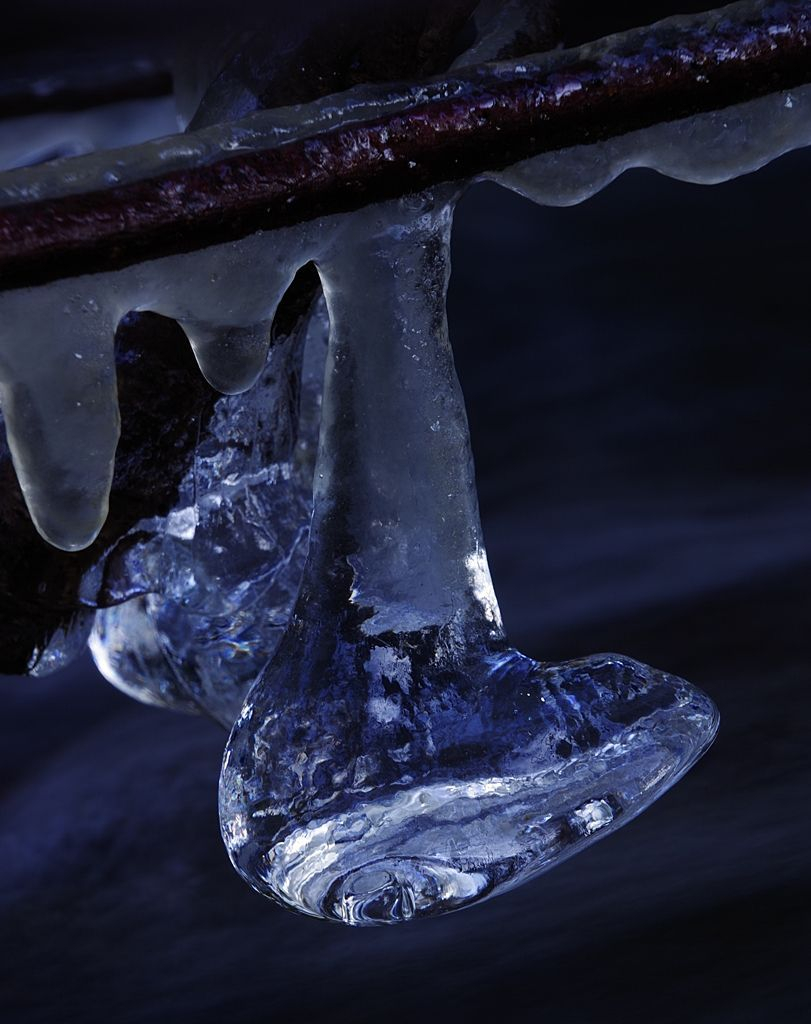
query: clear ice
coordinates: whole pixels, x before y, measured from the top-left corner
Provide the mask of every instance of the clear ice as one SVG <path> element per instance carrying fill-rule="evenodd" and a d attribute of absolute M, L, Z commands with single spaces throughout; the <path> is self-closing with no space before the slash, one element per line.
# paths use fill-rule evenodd
<path fill-rule="evenodd" d="M 232 730 L 223 764 L 219 805 L 224 840 L 236 868 L 254 888 L 293 910 L 352 924 L 389 923 L 458 909 L 525 881 L 630 820 L 677 780 L 713 740 L 718 715 L 709 699 L 686 682 L 614 654 L 556 665 L 535 661 L 508 647 L 491 581 L 479 521 L 467 426 L 444 319 L 451 222 L 462 183 L 390 203 L 116 271 L 0 294 L 0 403 L 14 463 L 33 522 L 46 540 L 69 551 L 90 545 L 104 522 L 119 429 L 113 345 L 116 324 L 132 310 L 152 310 L 180 322 L 206 379 L 224 394 L 201 440 L 175 510 L 150 528 L 152 540 L 125 566 L 138 597 L 97 613 L 90 649 L 106 678 L 139 699 L 166 707 L 207 712 Z M 630 166 L 650 167 L 690 181 L 717 182 L 750 171 L 792 148 L 811 144 L 811 86 L 599 143 L 537 158 L 486 176 L 541 203 L 563 205 L 584 200 Z M 0 204 L 96 187 L 190 155 L 204 162 L 236 148 L 259 146 L 414 99 L 403 91 L 352 90 L 336 109 L 334 99 L 145 144 L 126 156 L 103 154 L 0 176 Z M 312 260 L 319 270 L 327 308 L 314 311 L 305 330 L 268 349 L 275 310 L 298 270 Z M 44 668 L 61 665 L 90 625 L 83 615 L 77 633 L 54 640 Z"/>
<path fill-rule="evenodd" d="M 317 443 L 328 324 L 322 298 L 289 336 L 277 337 L 257 384 L 243 396 L 221 398 L 196 447 L 193 464 L 182 483 L 180 504 L 162 521 L 138 522 L 131 532 L 151 538 L 135 548 L 120 572 L 128 588 L 143 591 L 139 597 L 97 612 L 89 647 L 104 677 L 126 693 L 149 704 L 209 714 L 229 729 L 238 715 L 247 690 L 273 652 L 286 625 L 297 594 L 308 543 L 314 457 Z"/>
<path fill-rule="evenodd" d="M 526 881 L 634 817 L 678 779 L 704 751 L 716 732 L 717 716 L 711 700 L 687 683 L 618 655 L 606 654 L 562 664 L 540 664 L 508 646 L 491 580 L 479 520 L 468 428 L 448 338 L 445 311 L 453 198 L 440 192 L 365 211 L 350 218 L 334 251 L 319 262 L 331 325 L 309 551 L 293 616 L 274 656 L 252 688 L 226 747 L 220 786 L 221 830 L 234 866 L 254 888 L 293 910 L 354 925 L 389 924 L 459 909 Z"/>

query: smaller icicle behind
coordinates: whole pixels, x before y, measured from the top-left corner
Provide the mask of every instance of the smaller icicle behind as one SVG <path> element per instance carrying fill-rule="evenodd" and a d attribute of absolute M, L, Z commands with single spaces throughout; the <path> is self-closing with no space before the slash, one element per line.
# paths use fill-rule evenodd
<path fill-rule="evenodd" d="M 270 341 L 270 326 L 280 302 L 299 268 L 308 262 L 312 238 L 311 225 L 274 232 L 258 232 L 241 240 L 135 267 L 132 275 L 138 279 L 139 307 L 175 319 L 186 333 L 203 376 L 217 390 L 225 394 L 238 394 L 253 386 L 265 367 Z M 160 273 L 164 264 L 172 273 Z"/>
<path fill-rule="evenodd" d="M 118 579 L 138 582 L 147 595 L 98 611 L 89 647 L 101 672 L 114 686 L 142 702 L 183 711 L 203 711 L 229 728 L 236 719 L 249 686 L 277 646 L 295 600 L 308 545 L 314 455 L 317 444 L 328 328 L 324 299 L 312 304 L 319 284 L 313 268 L 301 272 L 274 325 L 271 354 L 255 387 L 246 395 L 220 397 L 211 416 L 201 427 L 192 463 L 179 488 L 175 506 L 164 519 L 135 523 L 131 537 L 150 536 L 148 542 L 135 544 L 118 568 Z"/>
<path fill-rule="evenodd" d="M 180 323 L 190 342 L 196 361 L 208 383 L 223 394 L 233 395 L 243 393 L 253 386 L 261 374 L 267 358 L 270 336 L 271 324 L 268 320 L 249 327 L 219 327 L 204 323 L 186 320 Z"/>

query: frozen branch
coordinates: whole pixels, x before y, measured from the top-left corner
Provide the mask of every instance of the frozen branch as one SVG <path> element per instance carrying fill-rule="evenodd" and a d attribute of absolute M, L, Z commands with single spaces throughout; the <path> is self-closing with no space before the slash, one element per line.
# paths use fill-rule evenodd
<path fill-rule="evenodd" d="M 201 164 L 193 132 L 182 139 L 190 155 L 166 169 L 151 164 L 125 183 L 8 205 L 0 210 L 0 289 L 27 286 L 67 276 L 114 269 L 159 256 L 187 251 L 408 193 L 445 181 L 464 180 L 541 153 L 597 141 L 700 112 L 717 109 L 811 81 L 811 0 L 747 1 L 699 16 L 675 18 L 570 50 L 466 68 L 401 89 L 400 103 L 391 103 L 392 88 L 368 87 L 365 115 L 336 124 L 334 106 L 304 134 L 283 139 L 270 130 L 265 143 L 230 152 L 224 147 Z M 263 120 L 273 129 L 273 110 L 252 117 L 254 139 Z"/>

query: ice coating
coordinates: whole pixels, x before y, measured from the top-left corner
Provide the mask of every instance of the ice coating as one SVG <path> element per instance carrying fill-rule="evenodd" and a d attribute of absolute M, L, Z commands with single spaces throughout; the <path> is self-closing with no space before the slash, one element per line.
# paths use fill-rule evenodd
<path fill-rule="evenodd" d="M 276 653 L 250 692 L 226 747 L 220 786 L 222 836 L 235 867 L 254 888 L 293 910 L 352 925 L 388 924 L 460 909 L 528 880 L 634 817 L 679 778 L 709 746 L 718 722 L 711 700 L 687 683 L 618 655 L 600 655 L 558 665 L 539 663 L 508 647 L 489 573 L 479 517 L 466 417 L 449 344 L 445 311 L 454 193 L 441 190 L 354 214 L 319 263 L 331 324 L 310 544 L 297 603 Z"/>
<path fill-rule="evenodd" d="M 566 206 L 580 203 L 605 187 L 627 170 L 634 168 L 652 169 L 668 177 L 699 184 L 717 184 L 756 170 L 785 153 L 811 144 L 811 85 L 789 91 L 775 93 L 740 105 L 637 131 L 599 143 L 541 155 L 485 176 L 543 205 Z"/>
<path fill-rule="evenodd" d="M 189 160 L 199 165 L 215 162 L 237 151 L 248 152 L 282 144 L 338 125 L 364 121 L 385 111 L 393 113 L 429 96 L 453 94 L 455 88 L 429 82 L 388 86 L 364 85 L 309 103 L 253 113 L 235 122 L 207 126 L 196 130 L 149 140 L 138 145 L 79 156 L 53 160 L 38 166 L 11 169 L 0 175 L 0 206 L 97 191 L 113 185 L 129 183 L 154 174 L 157 169 L 166 172 L 186 166 Z"/>
<path fill-rule="evenodd" d="M 311 102 L 257 112 L 230 123 L 208 125 L 195 130 L 104 153 L 53 161 L 39 167 L 7 172 L 0 177 L 0 206 L 104 189 L 111 184 L 132 182 L 165 171 L 182 168 L 191 160 L 198 164 L 212 163 L 237 150 L 248 152 L 278 145 L 344 125 L 362 122 L 385 113 L 394 113 L 434 99 L 459 97 L 476 87 L 477 78 L 514 77 L 518 72 L 542 78 L 577 63 L 600 63 L 645 38 L 645 29 L 605 37 L 572 50 L 555 50 L 497 61 L 503 42 L 511 40 L 523 16 L 520 4 L 507 3 L 502 11 L 495 13 L 485 4 L 479 37 L 453 68 L 460 73 L 429 78 L 413 83 L 364 84 Z M 696 15 L 678 15 L 659 23 L 660 29 L 671 35 L 696 26 Z M 757 0 L 732 5 L 737 19 L 745 21 L 748 11 L 755 18 L 763 5 Z M 712 15 L 701 15 L 701 22 L 707 31 L 724 20 L 724 7 Z M 469 61 L 491 61 L 470 68 Z"/>

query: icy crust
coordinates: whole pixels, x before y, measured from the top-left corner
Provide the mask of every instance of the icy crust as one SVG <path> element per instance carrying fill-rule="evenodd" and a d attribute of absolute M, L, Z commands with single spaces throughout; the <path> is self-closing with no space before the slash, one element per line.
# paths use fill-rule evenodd
<path fill-rule="evenodd" d="M 54 160 L 36 167 L 8 170 L 0 176 L 0 206 L 51 199 L 66 195 L 88 193 L 182 169 L 192 163 L 199 166 L 217 162 L 237 152 L 259 151 L 333 128 L 361 122 L 389 113 L 393 114 L 417 102 L 460 94 L 465 88 L 464 83 L 428 83 L 388 87 L 361 86 L 311 103 L 257 112 L 237 121 L 151 140 L 139 145 L 76 157 Z"/>
<path fill-rule="evenodd" d="M 811 144 L 811 85 L 777 93 L 744 104 L 633 132 L 603 142 L 541 155 L 519 163 L 503 171 L 485 174 L 481 178 L 495 181 L 542 205 L 567 206 L 582 202 L 601 190 L 626 171 L 633 168 L 652 169 L 668 177 L 697 184 L 717 184 L 754 171 L 785 153 Z"/>
<path fill-rule="evenodd" d="M 186 331 L 205 377 L 225 394 L 243 392 L 256 380 L 264 365 L 269 328 L 280 299 L 298 269 L 310 259 L 323 260 L 338 246 L 343 222 L 352 216 L 332 218 L 250 237 L 196 252 L 152 261 L 113 273 L 63 280 L 45 286 L 0 294 L 0 395 L 11 453 L 32 519 L 44 538 L 59 548 L 75 551 L 93 542 L 105 519 L 119 429 L 113 347 L 116 324 L 131 309 L 151 310 L 177 319 Z M 629 167 L 650 167 L 672 176 L 709 184 L 751 171 L 787 151 L 811 143 L 811 86 L 723 110 L 652 128 L 602 143 L 541 156 L 487 176 L 543 204 L 568 205 L 589 197 Z M 106 155 L 54 165 L 19 178 L 37 192 L 89 187 L 89 179 L 102 165 L 109 170 L 116 158 Z M 19 200 L 21 184 L 9 184 L 6 175 L 5 200 Z M 148 146 L 164 147 L 167 160 L 181 152 L 160 141 Z M 183 136 L 184 154 L 200 141 Z M 240 128 L 213 128 L 214 137 Z M 137 161 L 128 165 L 128 173 L 137 174 Z M 201 160 L 212 150 L 194 150 Z"/>
<path fill-rule="evenodd" d="M 238 150 L 248 152 L 265 148 L 398 111 L 421 102 L 462 96 L 496 77 L 553 75 L 559 69 L 581 62 L 610 62 L 615 54 L 630 51 L 649 35 L 647 29 L 612 35 L 575 49 L 550 51 L 525 57 L 468 66 L 469 62 L 487 60 L 520 28 L 521 10 L 511 4 L 487 27 L 482 39 L 454 64 L 454 73 L 411 83 L 360 86 L 308 103 L 258 112 L 232 123 L 215 125 L 147 142 L 135 147 L 50 162 L 32 170 L 10 171 L 0 176 L 0 206 L 95 191 L 116 184 L 124 184 L 187 166 L 190 161 L 198 165 L 215 162 Z M 723 8 L 713 15 L 677 16 L 658 23 L 657 29 L 662 39 L 699 24 L 709 40 L 716 25 L 722 26 L 726 17 Z M 733 5 L 738 17 L 744 18 L 749 9 L 756 16 L 763 5 L 757 0 Z M 568 81 L 560 82 L 563 89 L 571 88 Z"/>

